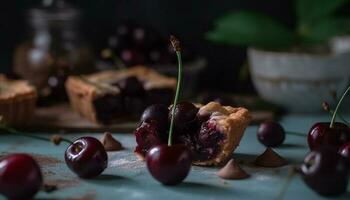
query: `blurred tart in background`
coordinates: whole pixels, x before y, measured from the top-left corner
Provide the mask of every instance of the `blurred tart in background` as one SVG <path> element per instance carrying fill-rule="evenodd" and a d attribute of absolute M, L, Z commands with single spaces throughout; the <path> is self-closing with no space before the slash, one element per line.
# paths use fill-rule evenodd
<path fill-rule="evenodd" d="M 14 125 L 21 125 L 27 123 L 34 113 L 36 105 L 37 95 L 36 89 L 32 86 L 25 80 L 12 80 L 7 78 L 3 75 L 0 74 L 0 115 L 5 122 Z"/>
<path fill-rule="evenodd" d="M 72 108 L 90 121 L 103 124 L 110 124 L 117 119 L 124 118 L 129 118 L 133 116 L 137 116 L 149 105 L 157 103 L 168 104 L 172 101 L 176 85 L 176 79 L 165 76 L 158 73 L 154 70 L 143 66 L 136 66 L 131 68 L 120 70 L 109 70 L 85 76 L 70 76 L 66 83 L 66 88 Z"/>

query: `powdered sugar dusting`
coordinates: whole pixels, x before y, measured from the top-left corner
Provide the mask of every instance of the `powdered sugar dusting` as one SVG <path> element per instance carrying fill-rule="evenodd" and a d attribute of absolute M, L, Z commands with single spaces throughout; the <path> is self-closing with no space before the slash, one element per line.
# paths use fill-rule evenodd
<path fill-rule="evenodd" d="M 115 167 L 127 169 L 139 169 L 144 167 L 145 166 L 144 162 L 140 160 L 133 154 L 121 154 L 116 153 L 108 155 L 110 158 L 109 167 Z"/>

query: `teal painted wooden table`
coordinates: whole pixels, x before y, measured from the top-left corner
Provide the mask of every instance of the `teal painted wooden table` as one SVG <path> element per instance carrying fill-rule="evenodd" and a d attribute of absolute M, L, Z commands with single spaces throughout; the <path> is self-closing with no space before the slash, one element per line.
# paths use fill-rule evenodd
<path fill-rule="evenodd" d="M 236 160 L 243 162 L 241 166 L 252 175 L 249 179 L 230 181 L 220 179 L 216 176 L 217 168 L 193 167 L 185 182 L 177 186 L 163 186 L 150 177 L 144 163 L 136 158 L 133 153 L 133 149 L 135 142 L 132 134 L 114 133 L 114 136 L 127 148 L 121 152 L 109 153 L 109 165 L 106 171 L 96 179 L 90 180 L 81 180 L 69 171 L 64 162 L 64 151 L 67 145 L 54 146 L 49 143 L 6 134 L 0 134 L 0 154 L 4 154 L 16 152 L 26 152 L 33 155 L 38 160 L 42 167 L 46 182 L 50 184 L 56 184 L 59 189 L 51 193 L 40 192 L 35 198 L 40 199 L 126 199 L 130 200 L 135 199 L 151 200 L 158 199 L 180 199 L 184 200 L 189 199 L 193 200 L 200 199 L 239 199 L 243 200 L 264 199 L 275 199 L 288 172 L 288 166 L 277 168 L 256 168 L 251 163 L 255 157 L 264 151 L 264 147 L 256 140 L 256 126 L 250 126 L 246 131 L 240 145 L 233 155 Z M 275 150 L 288 160 L 291 165 L 301 163 L 308 150 L 306 138 L 295 136 L 287 136 L 285 144 Z M 307 132 L 313 123 L 317 121 L 328 121 L 330 117 L 325 115 L 317 116 L 290 115 L 283 118 L 281 122 L 285 129 L 291 131 Z M 284 199 L 324 199 L 305 186 L 300 177 L 296 176 L 292 181 L 287 191 Z M 345 195 L 336 199 L 350 199 L 350 187 Z M 74 139 L 83 135 L 81 134 L 68 134 L 67 138 Z M 91 135 L 99 138 L 102 133 L 84 133 L 84 135 Z"/>

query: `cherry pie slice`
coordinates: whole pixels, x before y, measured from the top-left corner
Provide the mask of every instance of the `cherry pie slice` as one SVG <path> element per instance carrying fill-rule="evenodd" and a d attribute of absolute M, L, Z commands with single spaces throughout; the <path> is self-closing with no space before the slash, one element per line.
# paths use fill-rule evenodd
<path fill-rule="evenodd" d="M 172 100 L 176 85 L 176 79 L 164 76 L 151 69 L 141 66 L 135 66 L 135 67 L 122 70 L 118 70 L 106 71 L 86 76 L 70 76 L 66 83 L 66 88 L 71 105 L 76 111 L 89 120 L 96 123 L 109 124 L 123 116 L 137 115 L 143 111 L 149 104 L 160 103 L 169 104 Z"/>
<path fill-rule="evenodd" d="M 215 102 L 211 102 L 203 106 L 197 105 L 198 111 L 194 120 L 187 124 L 188 128 L 182 128 L 180 132 L 174 132 L 173 138 L 175 142 L 185 144 L 191 150 L 193 158 L 193 164 L 206 166 L 211 165 L 218 165 L 230 158 L 231 155 L 238 145 L 243 135 L 245 130 L 252 118 L 248 110 L 241 107 L 235 108 L 228 106 L 223 106 Z M 141 124 L 134 132 L 137 144 L 135 151 L 136 155 L 142 158 L 144 158 L 148 150 L 155 145 L 167 143 L 165 139 L 164 134 L 158 127 L 157 122 L 152 120 L 143 122 Z"/>
<path fill-rule="evenodd" d="M 20 125 L 24 124 L 29 121 L 35 110 L 37 95 L 36 89 L 32 86 L 25 80 L 12 80 L 8 79 L 3 75 L 0 74 L 0 114 L 5 122 L 11 124 L 16 125 Z"/>

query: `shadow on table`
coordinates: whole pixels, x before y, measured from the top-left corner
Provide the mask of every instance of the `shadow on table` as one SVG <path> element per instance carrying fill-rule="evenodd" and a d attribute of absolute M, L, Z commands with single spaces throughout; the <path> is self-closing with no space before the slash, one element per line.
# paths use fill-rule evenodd
<path fill-rule="evenodd" d="M 234 153 L 232 157 L 236 162 L 242 166 L 245 166 L 255 168 L 262 168 L 254 164 L 255 159 L 260 155 L 251 154 L 239 153 Z M 292 165 L 296 164 L 300 164 L 301 161 L 300 158 L 296 157 L 285 156 L 285 155 L 280 153 L 277 147 L 275 151 L 285 159 L 288 161 L 288 164 L 292 164 Z M 279 147 L 280 149 L 287 148 L 301 148 L 301 146 L 292 144 L 285 144 Z M 276 169 L 274 168 L 265 168 L 268 169 Z M 305 152 L 305 156 L 306 154 L 308 152 Z M 263 153 L 263 152 L 264 151 L 260 152 Z"/>
<path fill-rule="evenodd" d="M 54 197 L 50 198 L 36 198 L 33 200 L 67 200 L 67 198 L 57 198 Z"/>
<path fill-rule="evenodd" d="M 350 199 L 350 191 L 348 191 L 343 197 L 343 199 Z"/>
<path fill-rule="evenodd" d="M 285 143 L 281 145 L 277 148 L 281 149 L 296 148 L 305 148 L 305 145 L 299 144 Z"/>
<path fill-rule="evenodd" d="M 181 193 L 189 193 L 192 195 L 198 194 L 201 196 L 206 195 L 211 196 L 214 194 L 220 194 L 220 196 L 227 196 L 231 195 L 236 194 L 236 193 L 235 189 L 223 185 L 223 186 L 209 184 L 193 182 L 184 182 L 174 187 L 168 187 L 168 189 L 174 190 Z"/>
<path fill-rule="evenodd" d="M 254 161 L 256 159 L 257 155 L 253 154 L 239 153 L 234 153 L 232 157 L 230 157 L 240 164 L 249 165 L 251 165 Z"/>
<path fill-rule="evenodd" d="M 132 182 L 132 180 L 126 177 L 124 177 L 117 175 L 107 174 L 103 174 L 93 179 L 87 180 L 89 183 L 98 184 L 96 185 L 110 186 L 116 184 L 126 184 Z M 113 184 L 110 183 L 114 182 L 113 183 Z"/>

